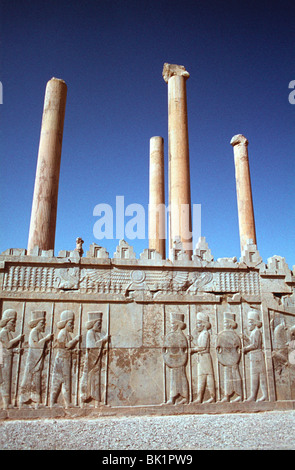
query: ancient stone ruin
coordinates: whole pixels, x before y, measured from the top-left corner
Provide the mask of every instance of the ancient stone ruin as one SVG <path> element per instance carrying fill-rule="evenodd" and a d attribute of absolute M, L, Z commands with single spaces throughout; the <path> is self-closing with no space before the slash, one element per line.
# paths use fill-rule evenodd
<path fill-rule="evenodd" d="M 242 135 L 235 135 L 231 141 L 235 161 L 241 257 L 214 259 L 203 236 L 193 248 L 191 237 L 189 150 L 187 124 L 186 82 L 190 75 L 183 66 L 164 64 L 163 76 L 168 85 L 169 174 L 169 202 L 170 206 L 168 259 L 163 235 L 165 214 L 159 207 L 164 206 L 164 149 L 162 137 L 152 137 L 150 143 L 150 188 L 149 245 L 137 259 L 132 247 L 122 239 L 112 258 L 103 247 L 93 243 L 85 254 L 82 239 L 77 237 L 75 249 L 54 254 L 54 246 L 60 160 L 67 87 L 63 81 L 55 78 L 47 82 L 28 244 L 28 249 L 9 248 L 0 255 L 1 320 L 0 325 L 0 364 L 1 418 L 19 419 L 41 417 L 139 414 L 219 413 L 295 409 L 295 266 L 292 273 L 282 256 L 273 256 L 264 263 L 257 248 L 247 145 L 249 141 Z M 181 215 L 183 206 L 190 208 L 184 219 Z"/>

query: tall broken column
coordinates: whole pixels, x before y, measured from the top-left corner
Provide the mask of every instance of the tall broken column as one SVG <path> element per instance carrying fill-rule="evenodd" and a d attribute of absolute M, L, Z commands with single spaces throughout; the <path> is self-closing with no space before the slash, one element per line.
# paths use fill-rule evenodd
<path fill-rule="evenodd" d="M 62 80 L 53 78 L 47 83 L 45 94 L 44 105 L 41 128 L 37 166 L 31 216 L 28 244 L 28 254 L 30 254 L 36 244 L 42 250 L 47 250 L 54 249 L 55 239 L 57 208 L 59 179 L 61 155 L 63 132 L 66 101 L 67 89 L 66 83 Z"/>
<path fill-rule="evenodd" d="M 169 204 L 170 208 L 169 225 L 169 252 L 172 250 L 174 239 L 180 239 L 184 249 L 191 257 L 192 253 L 192 236 L 191 203 L 190 178 L 189 161 L 188 124 L 187 112 L 186 81 L 190 76 L 183 66 L 165 63 L 163 70 L 163 77 L 168 86 L 168 135 L 169 139 L 168 143 L 169 151 Z"/>
<path fill-rule="evenodd" d="M 162 137 L 156 136 L 150 139 L 150 148 L 149 189 L 149 249 L 153 249 L 157 251 L 161 254 L 164 260 L 166 257 L 166 247 L 165 218 L 166 214 L 165 209 L 165 196 L 164 173 L 164 141 Z"/>
<path fill-rule="evenodd" d="M 238 210 L 239 228 L 241 252 L 242 252 L 249 239 L 252 239 L 254 244 L 256 245 L 256 235 L 254 214 L 252 194 L 249 163 L 248 152 L 248 140 L 243 135 L 239 134 L 233 137 L 230 142 L 233 147 L 234 154 L 237 200 Z"/>

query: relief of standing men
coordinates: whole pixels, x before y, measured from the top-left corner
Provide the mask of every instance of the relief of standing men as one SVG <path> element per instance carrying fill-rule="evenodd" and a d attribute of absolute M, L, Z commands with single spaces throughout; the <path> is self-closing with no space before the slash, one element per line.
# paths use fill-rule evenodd
<path fill-rule="evenodd" d="M 202 403 L 205 390 L 207 385 L 209 391 L 210 397 L 205 403 L 210 403 L 215 401 L 215 387 L 214 374 L 211 355 L 210 352 L 210 337 L 209 330 L 211 326 L 208 315 L 199 311 L 197 314 L 196 329 L 198 334 L 194 342 L 192 337 L 192 341 L 193 345 L 191 349 L 191 354 L 197 354 L 197 380 L 198 378 L 197 387 L 197 397 L 194 401 L 194 403 Z"/>
<path fill-rule="evenodd" d="M 237 324 L 235 320 L 235 314 L 230 312 L 224 312 L 224 330 L 217 335 L 217 341 L 216 348 L 218 361 L 223 366 L 224 372 L 224 397 L 220 402 L 229 402 L 230 398 L 233 394 L 237 395 L 233 402 L 237 402 L 242 401 L 242 381 L 239 369 L 239 364 L 241 356 L 241 341 L 239 335 L 234 331 L 237 327 Z"/>
<path fill-rule="evenodd" d="M 188 357 L 188 341 L 182 330 L 186 328 L 186 324 L 184 322 L 184 315 L 177 313 L 171 313 L 170 317 L 171 325 L 171 331 L 164 336 L 162 352 L 164 362 L 170 368 L 170 387 L 168 404 L 184 404 L 188 403 L 189 397 L 189 388 L 185 369 Z"/>
<path fill-rule="evenodd" d="M 43 367 L 44 365 L 45 349 L 46 343 L 52 339 L 53 335 L 51 334 L 44 336 L 46 321 L 46 311 L 31 311 L 31 321 L 29 322 L 29 326 L 32 330 L 29 336 L 29 349 L 23 378 L 21 386 L 20 406 L 27 404 L 30 400 L 35 403 L 36 409 L 41 405 L 42 387 L 41 380 Z"/>
<path fill-rule="evenodd" d="M 57 400 L 60 393 L 62 391 L 66 409 L 71 405 L 71 389 L 72 367 L 72 358 L 73 350 L 81 338 L 79 334 L 73 338 L 74 324 L 74 318 L 75 320 L 74 312 L 70 310 L 66 310 L 61 313 L 60 321 L 57 323 L 57 327 L 60 331 L 56 339 L 56 343 L 58 351 L 55 359 L 52 378 L 51 405 L 52 406 L 56 405 Z"/>
<path fill-rule="evenodd" d="M 87 331 L 86 338 L 86 354 L 80 388 L 80 398 L 83 404 L 91 400 L 95 400 L 95 406 L 98 406 L 101 402 L 101 376 L 102 358 L 104 350 L 104 347 L 110 339 L 109 335 L 102 336 L 101 330 L 103 313 L 98 311 L 96 312 L 88 312 L 88 320 L 86 324 Z"/>
<path fill-rule="evenodd" d="M 250 379 L 251 389 L 250 396 L 246 401 L 255 401 L 257 397 L 259 386 L 260 385 L 262 392 L 262 397 L 258 401 L 265 401 L 267 398 L 267 389 L 266 372 L 264 354 L 262 348 L 262 335 L 260 329 L 262 325 L 261 321 L 259 319 L 259 314 L 254 310 L 248 312 L 248 328 L 250 332 L 249 338 L 246 338 L 250 344 L 244 348 L 243 352 L 246 354 L 249 353 L 250 361 Z"/>
<path fill-rule="evenodd" d="M 0 324 L 1 331 L 0 332 L 0 339 L 2 350 L 2 363 L 0 363 L 0 389 L 2 397 L 3 403 L 3 408 L 6 409 L 11 405 L 11 393 L 12 377 L 13 357 L 15 352 L 15 348 L 23 339 L 24 335 L 19 335 L 14 338 L 13 332 L 15 332 L 17 316 L 17 312 L 13 309 L 9 309 L 4 312 Z"/>

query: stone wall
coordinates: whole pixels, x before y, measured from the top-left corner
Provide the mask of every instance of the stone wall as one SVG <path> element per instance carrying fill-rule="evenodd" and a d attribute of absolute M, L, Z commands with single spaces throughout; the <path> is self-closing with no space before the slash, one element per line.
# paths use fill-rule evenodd
<path fill-rule="evenodd" d="M 120 414 L 149 414 L 212 413 L 282 409 L 293 409 L 295 403 L 295 277 L 282 257 L 274 256 L 264 264 L 255 246 L 249 242 L 238 262 L 236 258 L 214 259 L 205 239 L 201 238 L 190 261 L 179 242 L 175 242 L 169 260 L 162 260 L 158 252 L 146 249 L 137 260 L 132 248 L 122 239 L 112 260 L 103 247 L 93 244 L 83 258 L 78 250 L 61 252 L 55 258 L 52 251 L 41 251 L 37 248 L 28 256 L 25 249 L 9 249 L 0 255 L 1 318 L 0 323 L 0 418 L 18 418 Z"/>

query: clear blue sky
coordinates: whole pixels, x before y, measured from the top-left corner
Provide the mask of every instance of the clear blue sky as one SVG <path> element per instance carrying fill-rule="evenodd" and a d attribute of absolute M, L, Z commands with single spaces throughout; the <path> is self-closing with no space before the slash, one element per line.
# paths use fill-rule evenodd
<path fill-rule="evenodd" d="M 94 242 L 106 247 L 112 257 L 119 240 L 96 240 L 93 233 L 94 222 L 93 209 L 98 203 L 108 203 L 115 209 L 116 195 L 125 196 L 125 206 L 131 203 L 143 204 L 147 214 L 148 192 L 149 139 L 158 134 L 165 139 L 166 170 L 168 151 L 167 87 L 161 75 L 164 62 L 184 65 L 191 74 L 187 84 L 192 202 L 202 206 L 202 236 L 206 237 L 214 258 L 240 256 L 233 150 L 229 142 L 234 134 L 243 133 L 249 141 L 249 153 L 258 247 L 264 261 L 276 254 L 284 257 L 291 268 L 295 263 L 295 167 L 294 106 L 289 103 L 289 83 L 295 79 L 294 55 L 295 33 L 295 1 L 231 1 L 143 0 L 33 1 L 3 0 L 1 11 L 1 63 L 0 80 L 3 85 L 3 102 L 0 106 L 1 145 L 1 216 L 0 252 L 11 247 L 26 247 L 27 243 L 45 87 L 52 76 L 66 80 L 68 88 L 61 166 L 55 253 L 75 248 L 75 237 L 80 236 L 85 240 L 84 251 Z M 137 256 L 149 245 L 147 240 L 126 240 L 134 246 Z"/>

